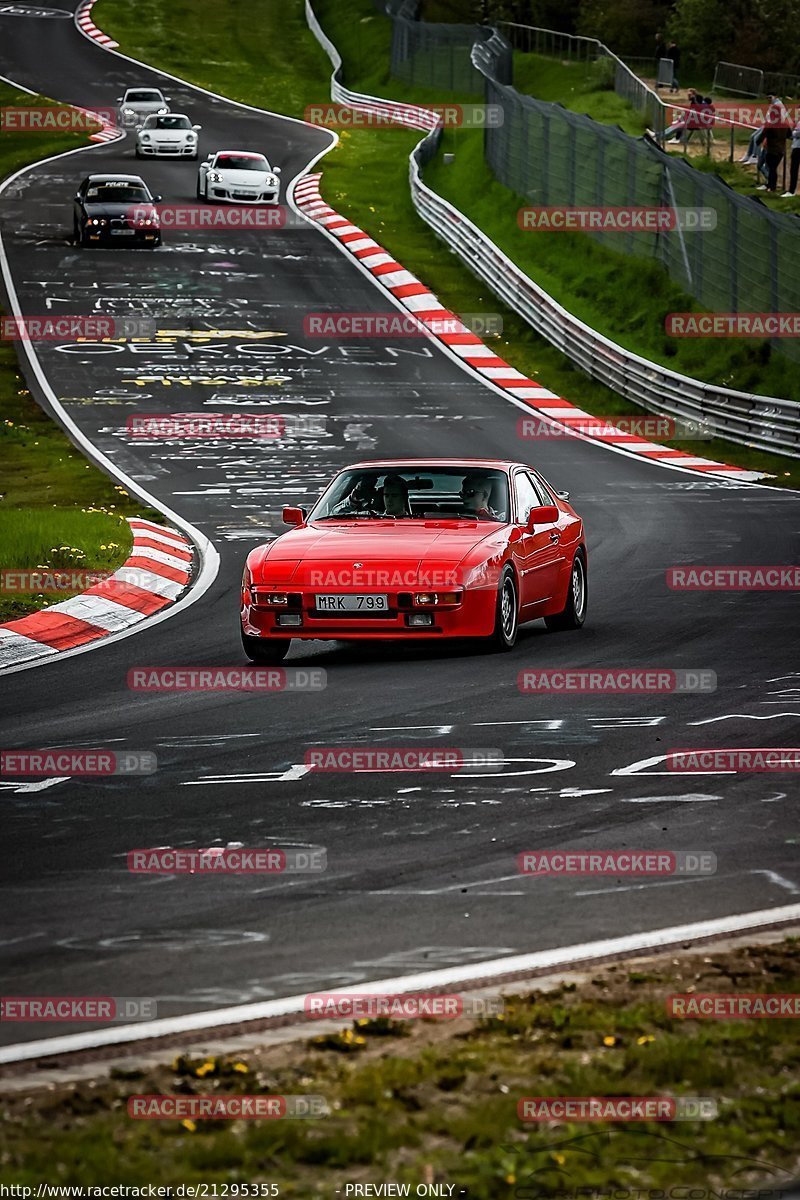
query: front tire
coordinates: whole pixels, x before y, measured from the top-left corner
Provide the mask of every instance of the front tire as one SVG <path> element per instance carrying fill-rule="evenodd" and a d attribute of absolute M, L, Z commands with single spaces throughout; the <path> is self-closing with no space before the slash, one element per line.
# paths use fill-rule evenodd
<path fill-rule="evenodd" d="M 588 587 L 585 556 L 580 549 L 573 559 L 565 607 L 562 612 L 544 618 L 547 629 L 554 632 L 578 629 L 584 625 L 588 601 Z"/>
<path fill-rule="evenodd" d="M 245 653 L 252 662 L 259 665 L 275 665 L 281 663 L 285 658 L 289 650 L 291 642 L 291 638 L 257 638 L 242 634 L 242 642 Z"/>
<path fill-rule="evenodd" d="M 204 198 L 199 179 L 198 180 L 196 190 L 196 199 L 201 200 Z"/>
<path fill-rule="evenodd" d="M 494 631 L 486 643 L 489 650 L 501 652 L 510 651 L 516 642 L 519 624 L 519 606 L 516 580 L 512 570 L 507 567 L 501 578 L 497 595 Z"/>

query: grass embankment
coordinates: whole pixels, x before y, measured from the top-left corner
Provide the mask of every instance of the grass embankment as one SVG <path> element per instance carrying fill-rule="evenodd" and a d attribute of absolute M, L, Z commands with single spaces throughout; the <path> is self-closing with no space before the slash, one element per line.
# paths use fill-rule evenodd
<path fill-rule="evenodd" d="M 478 153 L 481 131 L 451 130 L 447 142 L 458 150 L 454 166 L 430 166 L 425 176 L 435 186 L 457 191 L 456 204 L 468 212 L 476 205 L 491 211 L 491 236 L 503 225 L 535 275 L 567 308 L 592 319 L 595 328 L 644 355 L 666 341 L 663 359 L 676 370 L 742 389 L 783 396 L 800 395 L 795 370 L 763 344 L 671 341 L 660 337 L 666 312 L 691 310 L 694 302 L 673 286 L 661 268 L 602 249 L 580 235 L 533 236 L 516 230 L 517 199 L 493 179 Z M 222 7 L 211 0 L 176 0 L 167 7 L 159 0 L 141 0 L 135 12 L 122 0 L 102 0 L 95 13 L 101 25 L 133 55 L 233 98 L 295 116 L 329 98 L 330 63 L 307 29 L 300 0 L 287 0 L 279 9 L 263 1 L 234 0 Z M 397 129 L 343 131 L 339 145 L 321 161 L 324 197 L 377 239 L 456 312 L 500 312 L 505 326 L 497 350 L 515 367 L 592 413 L 602 417 L 642 411 L 582 373 L 503 304 L 452 255 L 417 216 L 408 191 L 407 156 L 419 136 Z M 412 89 L 389 78 L 390 23 L 365 0 L 355 0 L 345 8 L 327 0 L 317 0 L 316 9 L 327 33 L 343 56 L 347 86 L 395 99 L 428 102 L 454 100 L 454 94 Z M 776 484 L 794 486 L 800 469 L 791 459 L 722 442 L 670 442 L 673 446 L 774 475 Z"/>
<path fill-rule="evenodd" d="M 636 967 L 612 966 L 547 991 L 506 998 L 504 1014 L 484 1020 L 357 1022 L 344 1033 L 307 1040 L 225 1057 L 169 1057 L 159 1067 L 116 1072 L 109 1078 L 3 1097 L 4 1177 L 18 1184 L 203 1183 L 222 1185 L 275 1183 L 281 1196 L 317 1200 L 345 1194 L 345 1183 L 388 1182 L 407 1184 L 449 1183 L 472 1200 L 507 1200 L 527 1196 L 607 1194 L 690 1187 L 747 1189 L 757 1184 L 786 1191 L 800 1164 L 800 1052 L 796 1019 L 680 1020 L 667 1015 L 666 998 L 672 992 L 796 993 L 800 987 L 800 947 L 795 939 L 777 945 L 653 959 Z M 666 1123 L 576 1122 L 523 1123 L 516 1114 L 519 1098 L 537 1096 L 645 1096 L 706 1096 L 717 1102 L 717 1119 Z M 327 1102 L 329 1116 L 311 1120 L 145 1121 L 127 1117 L 128 1096 L 163 1094 L 193 1095 L 318 1095 Z"/>
<path fill-rule="evenodd" d="M 116 569 L 128 556 L 132 540 L 125 516 L 155 515 L 129 499 L 126 492 L 81 456 L 57 424 L 41 410 L 27 389 L 21 375 L 14 342 L 0 340 L 0 548 L 0 569 L 34 570 L 40 567 L 106 571 Z M 18 132 L 0 139 L 0 178 L 5 178 L 32 161 L 86 144 L 86 132 Z M 74 593 L 67 591 L 52 596 L 0 591 L 0 623 L 48 606 Z M 0 107 L 51 104 L 45 98 L 29 96 L 0 83 Z"/>

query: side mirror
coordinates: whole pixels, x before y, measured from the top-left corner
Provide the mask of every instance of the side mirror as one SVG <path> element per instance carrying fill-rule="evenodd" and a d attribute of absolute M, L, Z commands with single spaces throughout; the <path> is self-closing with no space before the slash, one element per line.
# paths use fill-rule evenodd
<path fill-rule="evenodd" d="M 116 103 L 120 104 L 122 103 L 124 98 L 120 96 L 116 98 Z"/>
<path fill-rule="evenodd" d="M 76 193 L 74 197 L 75 202 L 80 202 L 82 199 L 81 193 Z"/>
<path fill-rule="evenodd" d="M 196 131 L 200 131 L 202 128 L 202 126 L 198 124 L 193 124 L 192 129 Z"/>
<path fill-rule="evenodd" d="M 282 513 L 282 519 L 287 525 L 296 526 L 302 526 L 306 518 L 306 511 L 300 507 L 284 507 Z"/>
<path fill-rule="evenodd" d="M 206 157 L 206 161 L 210 161 L 214 158 L 214 154 L 213 153 L 209 153 Z"/>
<path fill-rule="evenodd" d="M 152 201 L 154 204 L 160 202 L 163 198 L 160 194 L 156 194 L 152 196 Z"/>
<path fill-rule="evenodd" d="M 545 505 L 533 509 L 530 511 L 527 522 L 527 532 L 533 532 L 536 525 L 550 524 L 556 522 L 559 517 L 559 509 L 554 505 Z"/>
<path fill-rule="evenodd" d="M 277 167 L 273 167 L 273 173 L 277 175 L 281 175 L 281 167 L 279 166 L 275 166 Z"/>
<path fill-rule="evenodd" d="M 567 490 L 557 490 L 556 493 L 557 497 L 566 501 L 568 501 L 571 493 Z"/>

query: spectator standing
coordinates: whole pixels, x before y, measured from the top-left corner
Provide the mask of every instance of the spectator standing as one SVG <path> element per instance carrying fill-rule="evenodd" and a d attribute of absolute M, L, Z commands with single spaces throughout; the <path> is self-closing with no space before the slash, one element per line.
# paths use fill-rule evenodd
<path fill-rule="evenodd" d="M 666 57 L 666 44 L 661 31 L 657 31 L 655 38 L 655 74 L 657 79 L 660 60 Z"/>
<path fill-rule="evenodd" d="M 680 86 L 678 80 L 678 72 L 680 68 L 681 51 L 676 42 L 671 41 L 668 47 L 666 56 L 673 62 L 673 77 L 670 89 L 673 92 L 678 90 Z"/>
<path fill-rule="evenodd" d="M 791 126 L 788 120 L 788 114 L 781 101 L 776 98 L 768 110 L 763 142 L 765 152 L 765 163 L 767 175 L 767 185 L 760 185 L 757 190 L 776 191 L 778 169 L 785 156 L 787 141 L 791 130 Z"/>
<path fill-rule="evenodd" d="M 798 114 L 798 120 L 792 132 L 790 174 L 790 178 L 789 189 L 782 194 L 785 197 L 793 196 L 795 193 L 800 172 L 800 114 Z"/>

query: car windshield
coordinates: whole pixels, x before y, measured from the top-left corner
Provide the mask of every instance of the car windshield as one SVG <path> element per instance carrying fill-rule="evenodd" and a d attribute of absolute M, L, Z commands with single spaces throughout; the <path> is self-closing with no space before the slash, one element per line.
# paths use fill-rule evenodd
<path fill-rule="evenodd" d="M 90 184 L 86 192 L 86 199 L 98 203 L 112 203 L 132 201 L 150 201 L 151 197 L 144 185 L 134 183 L 130 181 L 103 181 Z"/>
<path fill-rule="evenodd" d="M 145 127 L 149 129 L 153 128 L 163 130 L 187 130 L 192 128 L 191 124 L 188 118 L 184 116 L 163 115 L 148 118 Z"/>
<path fill-rule="evenodd" d="M 164 99 L 160 92 L 153 90 L 139 90 L 135 91 L 130 91 L 125 94 L 125 103 L 156 103 L 154 102 L 164 103 Z"/>
<path fill-rule="evenodd" d="M 262 172 L 271 170 L 269 164 L 265 157 L 260 155 L 219 154 L 214 164 L 215 168 L 257 171 Z"/>
<path fill-rule="evenodd" d="M 433 466 L 429 468 L 400 465 L 386 469 L 359 469 L 342 472 L 311 512 L 309 520 L 344 520 L 364 518 L 421 519 L 463 519 L 504 522 L 509 520 L 508 480 L 505 471 L 468 466 Z"/>

